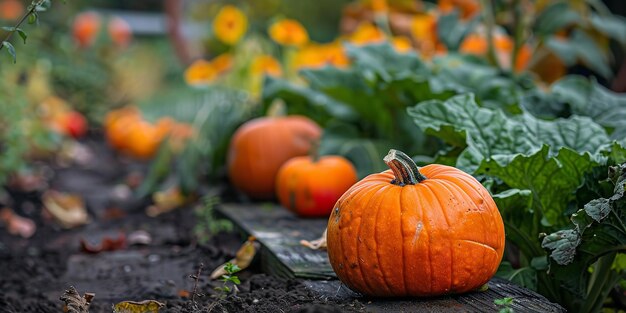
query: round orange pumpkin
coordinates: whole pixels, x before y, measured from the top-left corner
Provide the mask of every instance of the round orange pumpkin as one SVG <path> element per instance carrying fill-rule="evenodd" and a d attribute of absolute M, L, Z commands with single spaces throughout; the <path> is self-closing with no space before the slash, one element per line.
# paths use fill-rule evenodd
<path fill-rule="evenodd" d="M 278 199 L 282 205 L 297 214 L 304 217 L 324 217 L 329 215 L 340 196 L 357 181 L 357 174 L 353 165 L 346 159 L 340 156 L 326 156 L 320 157 L 302 156 L 290 159 L 280 169 L 277 176 L 276 187 Z"/>
<path fill-rule="evenodd" d="M 251 120 L 240 127 L 233 136 L 229 149 L 227 162 L 230 181 L 237 188 L 253 199 L 270 199 L 275 196 L 276 176 L 280 167 L 291 158 L 306 155 L 310 150 L 313 142 L 318 141 L 322 133 L 320 128 L 314 121 L 302 116 L 287 116 L 285 117 L 263 117 Z"/>
<path fill-rule="evenodd" d="M 471 291 L 484 285 L 495 274 L 503 255 L 505 240 L 503 221 L 493 200 L 486 189 L 473 177 L 453 167 L 433 164 L 418 168 L 412 160 L 402 152 L 392 150 L 384 159 L 391 169 L 381 173 L 369 175 L 349 189 L 338 201 L 329 219 L 327 235 L 328 255 L 332 266 L 340 280 L 352 289 L 367 295 L 384 297 L 407 296 L 430 296 Z"/>
<path fill-rule="evenodd" d="M 142 121 L 141 113 L 134 107 L 124 108 L 111 112 L 106 116 L 104 126 L 107 140 L 112 147 L 118 150 L 123 150 L 126 148 L 127 142 L 130 132 L 134 125 Z"/>

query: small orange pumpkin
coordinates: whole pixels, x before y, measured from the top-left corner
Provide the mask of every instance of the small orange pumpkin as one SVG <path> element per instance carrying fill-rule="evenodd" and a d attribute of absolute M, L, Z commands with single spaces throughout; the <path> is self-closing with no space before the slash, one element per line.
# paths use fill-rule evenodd
<path fill-rule="evenodd" d="M 280 169 L 277 176 L 276 187 L 278 199 L 282 205 L 297 214 L 304 217 L 325 217 L 329 215 L 334 205 L 341 195 L 357 181 L 357 174 L 353 165 L 346 159 L 340 156 L 326 156 L 320 157 L 302 156 L 290 159 Z"/>
<path fill-rule="evenodd" d="M 240 127 L 233 136 L 229 149 L 227 162 L 230 181 L 237 188 L 252 198 L 257 199 L 270 199 L 275 196 L 276 176 L 280 167 L 287 161 L 293 157 L 307 155 L 311 148 L 313 142 L 318 141 L 322 133 L 320 128 L 314 121 L 302 116 L 287 116 L 285 117 L 263 117 L 251 120 Z"/>
<path fill-rule="evenodd" d="M 485 284 L 495 274 L 503 255 L 505 240 L 503 221 L 493 200 L 486 189 L 473 177 L 453 167 L 433 164 L 418 168 L 410 157 L 399 151 L 391 150 L 384 160 L 392 170 L 368 176 L 350 188 L 338 201 L 329 219 L 327 234 L 328 255 L 332 266 L 340 280 L 352 289 L 367 295 L 385 297 L 408 296 L 430 296 L 471 291 Z"/>

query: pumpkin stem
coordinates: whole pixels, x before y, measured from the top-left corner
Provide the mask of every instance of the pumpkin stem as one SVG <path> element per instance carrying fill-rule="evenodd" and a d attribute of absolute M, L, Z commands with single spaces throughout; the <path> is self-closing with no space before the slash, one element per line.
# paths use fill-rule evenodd
<path fill-rule="evenodd" d="M 281 99 L 275 99 L 270 105 L 266 113 L 268 117 L 278 117 L 285 116 L 287 112 L 287 110 L 285 102 Z"/>
<path fill-rule="evenodd" d="M 320 152 L 319 154 L 320 146 L 320 141 L 319 139 L 317 140 L 311 140 L 311 146 L 309 152 L 309 156 L 310 156 L 313 163 L 316 163 L 320 158 Z"/>
<path fill-rule="evenodd" d="M 427 179 L 424 175 L 420 173 L 418 168 L 414 161 L 409 156 L 402 152 L 394 149 L 391 149 L 388 154 L 384 157 L 384 161 L 394 173 L 395 179 L 390 182 L 401 186 L 408 185 L 414 185 Z"/>

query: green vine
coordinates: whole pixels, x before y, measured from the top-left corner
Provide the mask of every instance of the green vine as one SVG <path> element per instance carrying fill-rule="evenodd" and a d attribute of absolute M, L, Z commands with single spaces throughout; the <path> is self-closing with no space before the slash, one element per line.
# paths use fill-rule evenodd
<path fill-rule="evenodd" d="M 28 5 L 27 11 L 17 23 L 14 27 L 2 27 L 2 29 L 8 32 L 2 42 L 0 46 L 0 51 L 6 46 L 7 51 L 12 58 L 15 64 L 17 59 L 15 48 L 9 41 L 13 35 L 16 31 L 26 45 L 27 33 L 19 27 L 27 20 L 29 24 L 33 24 L 38 22 L 39 18 L 39 12 L 44 12 L 49 8 L 51 4 L 51 0 L 33 0 L 29 6 Z"/>

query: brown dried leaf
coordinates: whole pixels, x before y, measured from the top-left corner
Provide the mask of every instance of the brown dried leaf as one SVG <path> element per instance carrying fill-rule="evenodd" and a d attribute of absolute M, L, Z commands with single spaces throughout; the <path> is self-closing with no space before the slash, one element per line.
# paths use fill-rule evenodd
<path fill-rule="evenodd" d="M 154 205 L 149 206 L 146 210 L 146 213 L 148 216 L 155 217 L 161 214 L 166 213 L 175 209 L 183 205 L 186 201 L 185 197 L 178 188 L 171 188 L 165 191 L 155 192 L 153 196 Z"/>
<path fill-rule="evenodd" d="M 8 208 L 4 208 L 0 210 L 0 221 L 6 226 L 9 233 L 13 235 L 18 235 L 24 238 L 29 238 L 33 236 L 36 230 L 36 226 L 34 222 L 30 219 L 20 216 L 14 213 L 12 209 Z"/>
<path fill-rule="evenodd" d="M 71 228 L 89 223 L 90 221 L 83 199 L 78 195 L 60 192 L 52 190 L 49 190 L 43 194 L 42 199 L 45 208 L 56 221 L 64 228 Z"/>
<path fill-rule="evenodd" d="M 242 270 L 246 269 L 251 263 L 255 256 L 258 249 L 259 249 L 260 245 L 253 236 L 250 236 L 247 241 L 243 244 L 237 252 L 236 257 L 227 262 L 238 266 Z M 216 268 L 211 274 L 209 278 L 214 279 L 220 278 L 223 274 L 224 275 L 228 273 L 224 270 L 226 263 L 224 263 Z"/>
<path fill-rule="evenodd" d="M 300 240 L 300 244 L 308 248 L 315 250 L 326 250 L 327 248 L 327 229 L 325 229 L 321 237 L 315 240 L 310 241 L 304 240 Z"/>
<path fill-rule="evenodd" d="M 95 254 L 104 251 L 111 251 L 120 250 L 126 248 L 126 236 L 122 233 L 120 233 L 117 238 L 106 237 L 101 241 L 100 245 L 92 245 L 88 243 L 85 239 L 81 238 L 80 242 L 81 250 L 87 253 Z"/>
<path fill-rule="evenodd" d="M 155 300 L 145 300 L 140 302 L 132 301 L 125 301 L 117 303 L 113 307 L 113 312 L 116 313 L 158 313 L 160 309 L 166 305 Z"/>
<path fill-rule="evenodd" d="M 60 298 L 61 301 L 65 302 L 64 312 L 73 313 L 88 313 L 90 304 L 95 295 L 94 293 L 85 293 L 82 298 L 76 289 L 71 285 L 68 290 L 65 290 L 63 294 Z"/>

